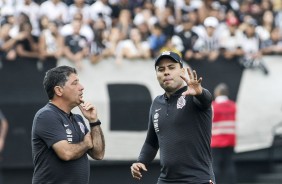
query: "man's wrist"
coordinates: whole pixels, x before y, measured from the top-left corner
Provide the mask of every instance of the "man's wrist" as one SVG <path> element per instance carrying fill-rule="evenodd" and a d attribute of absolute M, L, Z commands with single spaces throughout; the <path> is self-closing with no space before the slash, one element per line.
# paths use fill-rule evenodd
<path fill-rule="evenodd" d="M 101 121 L 98 119 L 97 121 L 93 122 L 89 122 L 90 127 L 94 127 L 98 125 L 101 125 Z"/>

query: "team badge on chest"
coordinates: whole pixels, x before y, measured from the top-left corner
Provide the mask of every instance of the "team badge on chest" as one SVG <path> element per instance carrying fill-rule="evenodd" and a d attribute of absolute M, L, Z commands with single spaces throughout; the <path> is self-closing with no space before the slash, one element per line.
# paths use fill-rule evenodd
<path fill-rule="evenodd" d="M 80 122 L 78 122 L 80 129 L 81 130 L 84 135 L 85 133 L 85 126 Z"/>
<path fill-rule="evenodd" d="M 186 104 L 185 96 L 182 96 L 178 98 L 177 103 L 177 109 L 182 109 Z"/>

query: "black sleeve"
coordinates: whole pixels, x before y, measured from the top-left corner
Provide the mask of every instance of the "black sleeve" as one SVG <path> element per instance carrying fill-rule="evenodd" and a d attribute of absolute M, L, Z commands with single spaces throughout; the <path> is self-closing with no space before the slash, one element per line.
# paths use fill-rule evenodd
<path fill-rule="evenodd" d="M 158 139 L 154 129 L 153 124 L 151 117 L 151 112 L 150 114 L 149 123 L 147 135 L 145 142 L 142 148 L 139 156 L 137 160 L 137 162 L 140 162 L 146 165 L 147 164 L 151 162 L 155 157 L 159 148 Z"/>
<path fill-rule="evenodd" d="M 37 124 L 36 122 L 35 133 L 36 134 L 45 142 L 49 149 L 53 144 L 62 140 L 67 140 L 66 131 L 63 125 L 62 121 L 59 116 L 58 116 L 52 111 L 45 111 L 38 115 L 37 119 L 36 117 Z"/>
<path fill-rule="evenodd" d="M 203 109 L 207 109 L 207 108 L 211 107 L 212 100 L 212 96 L 210 92 L 206 89 L 203 88 L 202 93 L 201 95 L 197 95 L 193 97 L 193 100 L 196 105 L 200 108 Z"/>
<path fill-rule="evenodd" d="M 2 120 L 6 119 L 4 115 L 0 109 L 0 120 Z"/>

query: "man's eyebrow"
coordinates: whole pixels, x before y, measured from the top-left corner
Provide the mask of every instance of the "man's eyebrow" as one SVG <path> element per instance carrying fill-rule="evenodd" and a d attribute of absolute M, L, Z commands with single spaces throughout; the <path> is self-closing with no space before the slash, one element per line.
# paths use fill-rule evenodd
<path fill-rule="evenodd" d="M 175 63 L 173 63 L 166 65 L 162 66 L 158 66 L 159 68 L 163 67 L 161 68 L 166 67 L 175 66 Z"/>
<path fill-rule="evenodd" d="M 70 83 L 72 84 L 76 82 L 79 82 L 79 79 L 75 79 L 75 80 Z"/>

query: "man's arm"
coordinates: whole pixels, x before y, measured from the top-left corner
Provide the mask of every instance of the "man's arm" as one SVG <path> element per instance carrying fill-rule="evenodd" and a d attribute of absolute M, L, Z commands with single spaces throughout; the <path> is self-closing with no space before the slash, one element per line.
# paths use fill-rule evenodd
<path fill-rule="evenodd" d="M 155 157 L 159 148 L 159 146 L 157 136 L 154 130 L 153 124 L 150 120 L 149 125 L 147 135 L 145 142 L 142 148 L 139 156 L 137 160 L 137 162 L 133 163 L 131 167 L 130 166 L 132 177 L 139 180 L 142 178 L 142 171 L 147 171 L 146 164 L 149 164 Z"/>
<path fill-rule="evenodd" d="M 85 136 L 83 141 L 79 143 L 75 144 L 70 144 L 67 140 L 63 140 L 53 144 L 52 148 L 53 148 L 59 158 L 65 161 L 74 160 L 79 158 L 85 154 L 89 149 L 93 148 L 93 146 L 90 133 L 87 133 Z"/>
<path fill-rule="evenodd" d="M 91 136 L 90 136 L 93 147 L 89 148 L 88 153 L 93 159 L 99 160 L 103 159 L 105 152 L 105 143 L 104 136 L 102 130 L 100 126 L 101 122 L 98 119 L 97 115 L 97 111 L 96 109 L 91 103 L 87 102 L 83 102 L 80 106 L 79 104 L 79 108 L 84 116 L 90 123 L 90 131 Z"/>
<path fill-rule="evenodd" d="M 205 109 L 209 107 L 211 107 L 212 100 L 212 96 L 210 92 L 206 89 L 203 88 L 202 91 L 203 92 L 199 95 L 195 95 L 193 99 L 194 103 L 196 103 L 197 106 L 203 109 Z"/>
<path fill-rule="evenodd" d="M 97 125 L 93 127 L 90 127 L 91 132 L 90 133 L 92 138 L 93 148 L 89 150 L 88 151 L 89 156 L 90 156 L 94 159 L 98 160 L 102 160 L 104 158 L 105 150 L 105 141 L 103 132 L 100 126 L 101 125 Z"/>
<path fill-rule="evenodd" d="M 142 162 L 140 163 L 146 164 L 150 163 L 155 157 L 159 148 L 158 139 L 154 128 L 153 123 L 150 117 L 151 117 L 151 112 L 149 117 L 150 119 L 150 120 L 147 133 L 146 139 L 139 155 L 137 162 Z"/>
<path fill-rule="evenodd" d="M 8 130 L 8 121 L 6 119 L 2 119 L 1 121 L 0 134 L 0 152 L 2 152 L 4 147 L 6 137 Z"/>

